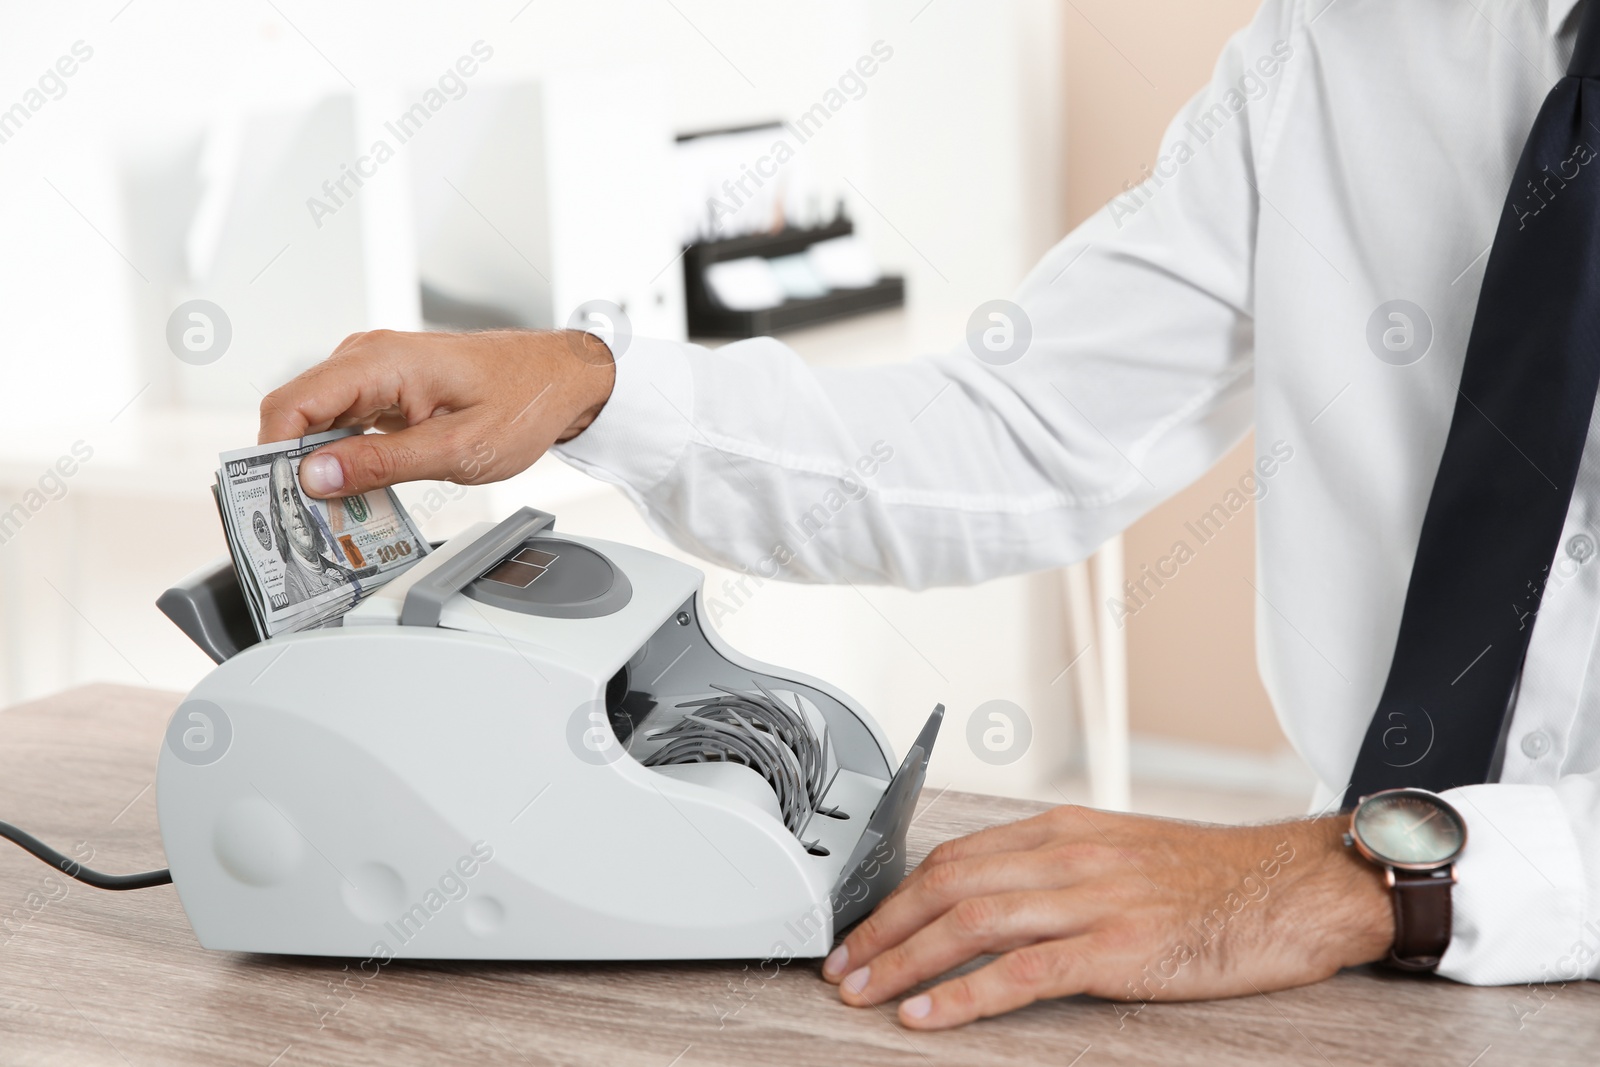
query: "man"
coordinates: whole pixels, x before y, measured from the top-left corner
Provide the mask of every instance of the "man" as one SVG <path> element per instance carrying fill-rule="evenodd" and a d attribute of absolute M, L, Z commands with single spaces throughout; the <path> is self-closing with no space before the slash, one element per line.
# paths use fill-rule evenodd
<path fill-rule="evenodd" d="M 904 1025 L 937 1029 L 1075 992 L 1135 1000 L 1230 996 L 1318 981 L 1345 966 L 1384 958 L 1482 985 L 1593 976 L 1600 944 L 1600 715 L 1584 705 L 1600 610 L 1600 567 L 1592 563 L 1600 502 L 1600 436 L 1587 432 L 1600 368 L 1600 5 L 1569 0 L 1270 0 L 1221 57 L 1213 82 L 1173 122 L 1148 182 L 1098 214 L 1049 253 L 1016 294 L 1033 342 L 1009 361 L 966 350 L 904 366 L 813 370 L 771 338 L 715 350 L 636 339 L 612 365 L 601 342 L 568 334 L 360 335 L 262 404 L 263 441 L 353 424 L 395 432 L 339 441 L 303 463 L 301 481 L 311 495 L 341 495 L 407 479 L 466 477 L 462 461 L 488 439 L 497 458 L 472 480 L 509 476 L 555 444 L 567 460 L 620 487 L 679 545 L 737 566 L 766 556 L 786 521 L 853 474 L 853 462 L 878 438 L 894 446 L 867 496 L 797 554 L 785 577 L 925 585 L 976 581 L 1077 560 L 1205 470 L 1253 425 L 1260 464 L 1274 464 L 1273 491 L 1260 502 L 1258 631 L 1262 672 L 1286 732 L 1323 782 L 1314 810 L 1358 809 L 1270 827 L 1206 827 L 1068 808 L 943 845 L 832 954 L 823 970 L 849 1004 L 879 1004 L 985 953 L 999 958 L 899 1004 Z"/>

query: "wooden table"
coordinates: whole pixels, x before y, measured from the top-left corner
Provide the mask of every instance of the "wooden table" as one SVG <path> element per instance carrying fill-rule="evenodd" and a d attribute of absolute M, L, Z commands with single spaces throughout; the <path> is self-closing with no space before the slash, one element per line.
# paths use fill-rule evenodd
<path fill-rule="evenodd" d="M 460 1063 L 679 1066 L 715 1064 L 842 1067 L 846 1065 L 1019 1064 L 1419 1064 L 1476 1067 L 1504 1064 L 1593 1064 L 1600 1031 L 1600 984 L 1587 982 L 1547 989 L 1475 988 L 1361 968 L 1311 988 L 1206 1004 L 1152 1005 L 1124 1019 L 1127 1008 L 1084 997 L 1050 1002 L 950 1033 L 913 1033 L 896 1026 L 892 1010 L 845 1008 L 808 960 L 762 971 L 756 961 L 672 964 L 396 963 L 363 985 L 342 960 L 215 955 L 198 947 L 171 887 L 111 894 L 74 883 L 7 843 L 0 842 L 0 1064 L 245 1065 Z M 123 872 L 163 866 L 152 789 L 156 752 L 177 694 L 95 685 L 0 712 L 0 816 L 60 846 L 88 842 L 97 869 Z M 1040 805 L 953 792 L 923 800 L 909 849 L 915 859 L 940 840 L 1038 810 Z"/>

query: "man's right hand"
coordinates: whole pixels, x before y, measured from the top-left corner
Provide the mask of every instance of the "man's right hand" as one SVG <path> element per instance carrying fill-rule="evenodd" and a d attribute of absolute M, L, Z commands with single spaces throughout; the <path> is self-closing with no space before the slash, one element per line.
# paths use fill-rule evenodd
<path fill-rule="evenodd" d="M 331 442 L 300 464 L 300 480 L 306 494 L 315 497 L 347 496 L 411 480 L 443 480 L 473 485 L 503 479 L 526 469 L 553 444 L 573 438 L 591 423 L 610 395 L 615 376 L 611 351 L 600 339 L 579 331 L 495 331 L 459 334 L 375 331 L 351 335 L 325 360 L 265 397 L 261 405 L 259 441 L 266 444 L 351 425 L 385 431 Z"/>

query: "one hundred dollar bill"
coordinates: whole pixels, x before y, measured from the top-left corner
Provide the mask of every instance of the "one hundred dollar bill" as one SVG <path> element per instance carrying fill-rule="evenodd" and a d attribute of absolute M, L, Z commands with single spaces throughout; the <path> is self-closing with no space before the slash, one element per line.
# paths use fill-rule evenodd
<path fill-rule="evenodd" d="M 217 479 L 217 499 L 226 537 L 255 626 L 262 637 L 329 625 L 362 599 L 426 555 L 430 546 L 391 489 L 324 501 L 305 496 L 297 477 L 301 460 L 325 443 L 360 432 L 352 428 L 222 453 Z"/>

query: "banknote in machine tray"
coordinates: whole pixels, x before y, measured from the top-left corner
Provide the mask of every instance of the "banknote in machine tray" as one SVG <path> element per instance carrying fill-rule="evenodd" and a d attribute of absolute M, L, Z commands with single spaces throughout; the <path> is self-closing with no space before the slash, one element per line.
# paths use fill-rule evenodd
<path fill-rule="evenodd" d="M 270 633 L 302 628 L 339 613 L 427 553 L 429 547 L 390 489 L 325 501 L 306 497 L 298 486 L 299 462 L 322 444 L 357 431 L 347 430 L 224 453 L 218 483 L 231 547 L 248 588 L 252 577 L 260 599 L 258 606 Z"/>

